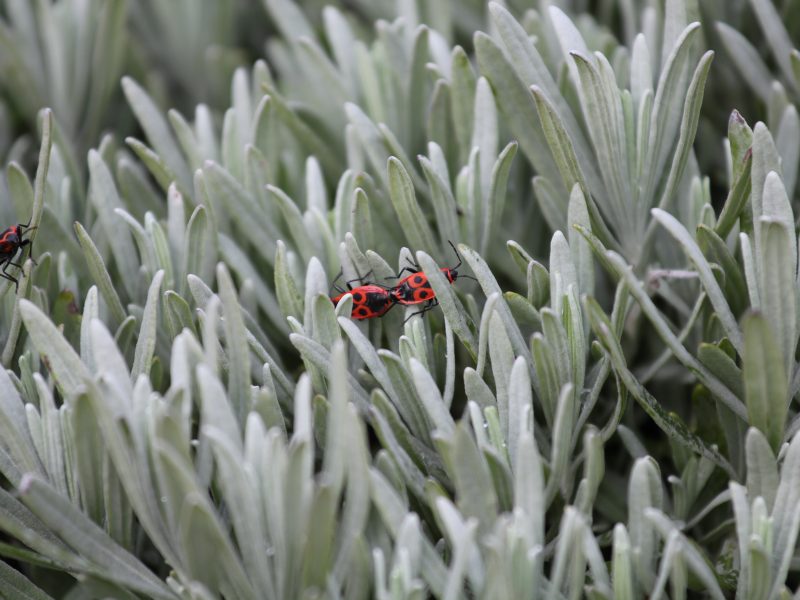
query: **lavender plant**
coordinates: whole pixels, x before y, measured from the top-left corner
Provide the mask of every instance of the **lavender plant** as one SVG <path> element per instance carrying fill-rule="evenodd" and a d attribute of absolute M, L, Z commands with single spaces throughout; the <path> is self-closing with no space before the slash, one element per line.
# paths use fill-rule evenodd
<path fill-rule="evenodd" d="M 0 282 L 0 557 L 0 598 L 499 598 L 790 598 L 797 584 L 800 493 L 798 270 L 796 22 L 790 3 L 598 2 L 526 3 L 306 2 L 266 0 L 260 5 L 224 0 L 206 5 L 45 0 L 30 4 L 10 0 L 0 5 L 2 177 L 0 215 L 7 224 L 30 221 L 33 256 L 4 265 L 21 283 Z M 395 307 L 382 318 L 354 320 L 355 292 L 335 305 L 330 298 L 337 279 L 392 287 L 407 266 L 427 281 L 440 306 L 416 316 L 420 306 Z M 724 76 L 735 68 L 743 75 L 738 89 Z M 723 93 L 729 106 L 708 106 Z"/>

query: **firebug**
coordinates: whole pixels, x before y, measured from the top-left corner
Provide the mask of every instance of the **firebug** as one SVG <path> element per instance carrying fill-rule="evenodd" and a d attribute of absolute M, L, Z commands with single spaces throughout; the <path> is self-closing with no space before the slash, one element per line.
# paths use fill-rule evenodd
<path fill-rule="evenodd" d="M 427 304 L 422 310 L 412 314 L 408 318 L 424 313 L 438 305 L 438 300 L 434 291 L 430 285 L 428 277 L 415 263 L 412 267 L 404 267 L 397 275 L 398 279 L 406 272 L 411 273 L 399 281 L 390 291 L 396 302 L 405 305 Z M 467 275 L 459 274 L 458 270 L 462 263 L 462 259 L 452 242 L 448 242 L 453 250 L 458 260 L 456 266 L 441 268 L 442 273 L 452 285 L 459 277 L 474 278 Z"/>
<path fill-rule="evenodd" d="M 6 271 L 11 266 L 22 268 L 21 264 L 12 261 L 21 249 L 24 254 L 24 247 L 29 245 L 29 256 L 36 265 L 36 261 L 31 257 L 32 247 L 32 241 L 29 239 L 24 239 L 22 236 L 36 228 L 30 226 L 30 221 L 25 224 L 19 224 L 9 227 L 0 233 L 0 271 L 0 276 L 14 283 L 16 289 L 18 289 L 18 280 Z"/>
<path fill-rule="evenodd" d="M 353 307 L 351 313 L 351 317 L 357 320 L 361 320 L 384 316 L 397 302 L 388 289 L 376 284 L 366 284 L 353 288 L 350 283 L 363 280 L 361 278 L 346 282 L 347 290 L 334 285 L 339 294 L 331 297 L 332 304 L 337 305 L 348 292 L 353 298 Z"/>

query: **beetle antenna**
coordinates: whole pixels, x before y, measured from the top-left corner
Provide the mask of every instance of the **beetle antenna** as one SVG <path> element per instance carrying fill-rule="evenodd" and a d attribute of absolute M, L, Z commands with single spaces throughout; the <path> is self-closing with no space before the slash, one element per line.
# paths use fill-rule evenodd
<path fill-rule="evenodd" d="M 461 257 L 452 241 L 448 240 L 448 244 L 450 245 L 454 252 L 458 260 L 458 263 L 453 267 L 450 269 L 455 270 L 457 269 L 461 266 L 462 262 L 462 257 Z"/>

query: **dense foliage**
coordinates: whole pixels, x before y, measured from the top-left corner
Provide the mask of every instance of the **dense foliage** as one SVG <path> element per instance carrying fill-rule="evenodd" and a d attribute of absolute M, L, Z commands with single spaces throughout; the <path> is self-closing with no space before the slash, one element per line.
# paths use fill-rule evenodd
<path fill-rule="evenodd" d="M 535 598 L 789 598 L 800 582 L 800 410 L 800 282 L 797 223 L 800 146 L 800 14 L 796 0 L 508 0 L 486 4 L 481 0 L 0 0 L 0 223 L 29 225 L 20 265 L 0 237 L 0 265 L 11 278 L 0 282 L 0 598 L 312 599 Z M 396 272 L 419 264 L 441 305 L 421 316 L 401 306 L 376 319 L 351 319 L 352 296 L 335 305 L 328 299 L 338 276 L 392 286 Z M 455 283 L 441 270 L 463 260 Z"/>

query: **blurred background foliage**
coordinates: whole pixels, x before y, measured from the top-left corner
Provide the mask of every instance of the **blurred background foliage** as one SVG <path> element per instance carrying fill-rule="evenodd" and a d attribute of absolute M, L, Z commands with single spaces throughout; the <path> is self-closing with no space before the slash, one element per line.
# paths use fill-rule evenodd
<path fill-rule="evenodd" d="M 0 0 L 0 220 L 6 225 L 30 220 L 36 261 L 9 267 L 21 286 L 0 282 L 0 557 L 0 597 L 59 598 L 660 598 L 788 598 L 800 580 L 796 542 L 800 525 L 799 307 L 797 174 L 800 157 L 800 20 L 797 0 L 424 1 L 420 0 Z M 386 282 L 412 262 L 425 271 L 442 306 L 420 319 L 411 307 L 365 323 L 349 319 L 352 299 L 334 308 L 327 295 L 338 276 Z M 459 263 L 462 277 L 452 287 L 439 268 Z"/>

